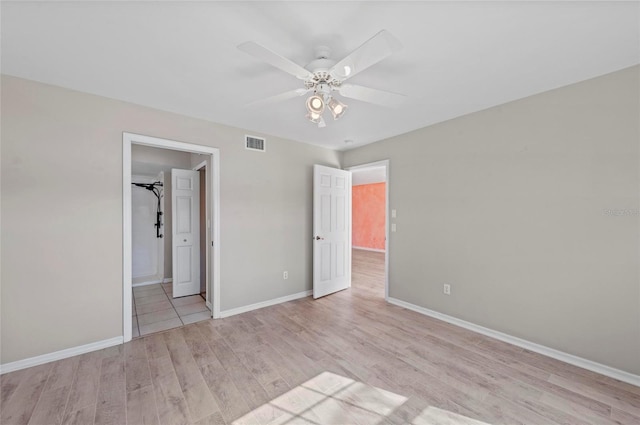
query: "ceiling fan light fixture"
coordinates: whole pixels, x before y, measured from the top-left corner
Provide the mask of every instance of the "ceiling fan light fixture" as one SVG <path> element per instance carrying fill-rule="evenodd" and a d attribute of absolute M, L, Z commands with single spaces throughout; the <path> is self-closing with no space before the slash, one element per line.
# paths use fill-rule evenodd
<path fill-rule="evenodd" d="M 325 107 L 325 103 L 322 97 L 314 94 L 308 98 L 306 102 L 306 106 L 310 114 L 314 114 L 319 115 L 323 112 Z"/>
<path fill-rule="evenodd" d="M 319 124 L 322 118 L 321 115 L 314 112 L 310 112 L 306 114 L 306 118 L 313 123 L 318 124 Z"/>
<path fill-rule="evenodd" d="M 348 106 L 344 104 L 338 100 L 332 97 L 328 102 L 328 106 L 335 120 L 339 119 L 345 112 Z"/>

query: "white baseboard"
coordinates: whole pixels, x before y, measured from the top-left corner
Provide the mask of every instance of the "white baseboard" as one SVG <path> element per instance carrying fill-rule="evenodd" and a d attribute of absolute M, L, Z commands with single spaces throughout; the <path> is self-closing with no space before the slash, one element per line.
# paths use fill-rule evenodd
<path fill-rule="evenodd" d="M 368 251 L 384 253 L 386 251 L 383 249 L 379 249 L 364 247 L 356 246 L 352 246 L 352 249 L 355 249 Z"/>
<path fill-rule="evenodd" d="M 151 280 L 153 281 L 149 281 L 132 284 L 132 287 L 140 287 L 145 286 L 162 283 L 164 281 L 160 280 Z"/>
<path fill-rule="evenodd" d="M 123 336 L 112 338 L 62 350 L 5 364 L 0 365 L 0 374 L 8 373 L 14 371 L 47 363 L 102 349 L 117 345 L 123 344 Z"/>
<path fill-rule="evenodd" d="M 163 279 L 162 283 L 172 283 L 173 279 L 171 278 L 167 278 Z"/>
<path fill-rule="evenodd" d="M 313 291 L 311 289 L 306 291 L 282 297 L 261 302 L 228 310 L 220 312 L 220 317 L 223 318 L 239 314 L 258 309 L 294 300 L 306 297 L 312 295 Z"/>
<path fill-rule="evenodd" d="M 207 309 L 208 307 L 211 312 L 213 309 L 211 302 L 207 301 L 206 302 Z"/>
<path fill-rule="evenodd" d="M 484 327 L 441 313 L 394 298 L 389 297 L 387 301 L 392 304 L 426 315 L 495 339 L 547 356 L 584 369 L 640 387 L 640 376 L 567 353 Z"/>

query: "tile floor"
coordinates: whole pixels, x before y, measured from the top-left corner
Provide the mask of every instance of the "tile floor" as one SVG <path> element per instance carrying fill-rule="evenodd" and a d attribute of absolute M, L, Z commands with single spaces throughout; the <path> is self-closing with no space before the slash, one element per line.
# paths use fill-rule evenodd
<path fill-rule="evenodd" d="M 177 298 L 172 298 L 172 283 L 164 283 L 137 287 L 133 287 L 132 330 L 132 337 L 137 337 L 209 319 L 211 315 L 204 298 L 200 295 L 195 295 Z"/>

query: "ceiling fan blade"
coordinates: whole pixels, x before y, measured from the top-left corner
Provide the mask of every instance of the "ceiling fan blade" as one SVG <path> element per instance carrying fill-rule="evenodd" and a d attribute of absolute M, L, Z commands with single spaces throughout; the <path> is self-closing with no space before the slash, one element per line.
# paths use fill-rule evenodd
<path fill-rule="evenodd" d="M 301 96 L 305 94 L 310 91 L 307 89 L 297 89 L 282 93 L 252 102 L 244 106 L 247 107 L 256 107 L 269 105 L 275 103 L 286 100 Z"/>
<path fill-rule="evenodd" d="M 255 57 L 285 72 L 303 80 L 307 79 L 311 73 L 299 65 L 265 47 L 253 42 L 246 42 L 237 46 L 238 49 Z"/>
<path fill-rule="evenodd" d="M 330 70 L 330 74 L 335 77 L 342 80 L 349 78 L 353 76 L 384 59 L 402 48 L 401 42 L 386 30 L 382 30 L 364 43 L 339 62 Z"/>
<path fill-rule="evenodd" d="M 407 98 L 407 96 L 400 94 L 379 90 L 357 85 L 344 84 L 339 87 L 338 91 L 342 96 L 378 105 L 390 107 L 399 107 Z"/>

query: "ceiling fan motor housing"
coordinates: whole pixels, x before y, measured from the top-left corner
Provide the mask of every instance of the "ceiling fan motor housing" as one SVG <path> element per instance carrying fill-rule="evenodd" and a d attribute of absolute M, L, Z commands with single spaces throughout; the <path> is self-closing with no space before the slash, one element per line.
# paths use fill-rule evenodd
<path fill-rule="evenodd" d="M 317 46 L 315 53 L 316 59 L 309 63 L 305 68 L 311 72 L 311 76 L 305 82 L 305 88 L 312 89 L 317 92 L 330 92 L 335 87 L 339 87 L 341 81 L 333 77 L 329 72 L 336 63 L 336 61 L 330 59 L 331 49 L 326 46 Z M 328 89 L 319 88 L 323 85 L 329 85 Z"/>

